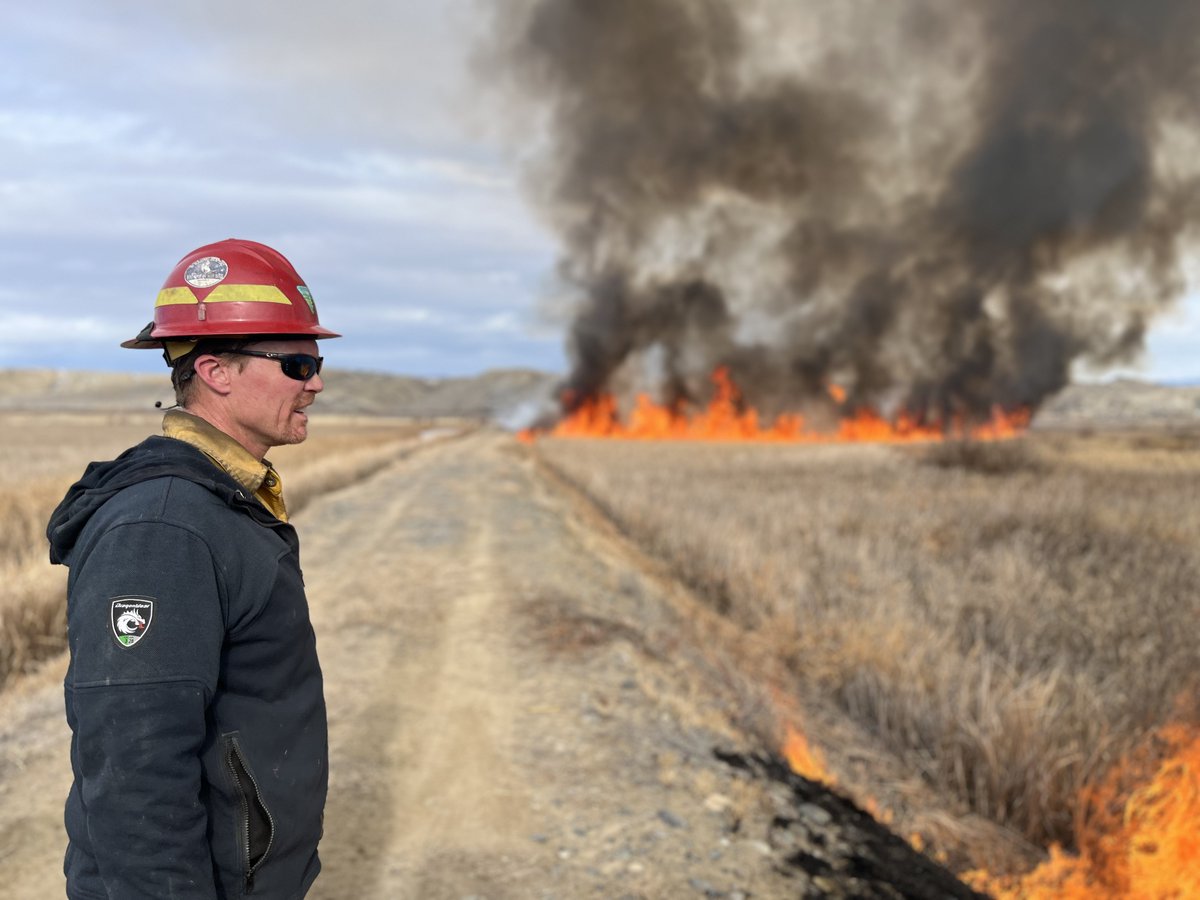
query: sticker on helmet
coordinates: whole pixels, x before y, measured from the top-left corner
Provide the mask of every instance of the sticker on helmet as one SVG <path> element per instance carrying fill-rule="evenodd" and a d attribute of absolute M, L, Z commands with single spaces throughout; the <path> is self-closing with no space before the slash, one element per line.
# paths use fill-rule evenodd
<path fill-rule="evenodd" d="M 315 317 L 316 314 L 316 309 L 314 300 L 310 290 L 304 285 L 297 285 L 297 290 L 305 300 L 310 310 Z"/>
<path fill-rule="evenodd" d="M 147 598 L 127 597 L 112 600 L 111 611 L 111 627 L 116 640 L 124 647 L 131 647 L 140 641 L 148 631 L 153 617 L 154 600 Z"/>
<path fill-rule="evenodd" d="M 228 265 L 223 259 L 211 256 L 197 259 L 188 266 L 184 274 L 184 280 L 190 285 L 197 288 L 205 288 L 213 286 L 223 280 L 228 274 Z"/>

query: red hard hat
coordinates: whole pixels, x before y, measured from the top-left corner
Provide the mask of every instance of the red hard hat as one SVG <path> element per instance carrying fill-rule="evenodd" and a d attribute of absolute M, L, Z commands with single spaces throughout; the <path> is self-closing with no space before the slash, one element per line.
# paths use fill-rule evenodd
<path fill-rule="evenodd" d="M 182 258 L 169 274 L 155 302 L 154 319 L 137 337 L 122 343 L 122 347 L 136 349 L 162 349 L 164 342 L 215 337 L 288 335 L 321 338 L 341 336 L 320 325 L 312 295 L 285 256 L 263 244 L 247 240 L 229 239 L 198 248 Z"/>

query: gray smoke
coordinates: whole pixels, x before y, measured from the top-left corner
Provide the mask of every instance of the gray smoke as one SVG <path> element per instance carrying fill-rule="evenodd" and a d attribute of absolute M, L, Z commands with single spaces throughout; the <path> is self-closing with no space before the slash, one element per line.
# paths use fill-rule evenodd
<path fill-rule="evenodd" d="M 1150 319 L 1185 292 L 1181 253 L 1197 201 L 1200 82 L 1200 5 L 1191 0 L 1058 0 L 1050 5 L 1012 0 L 531 0 L 508 2 L 496 14 L 492 59 L 544 126 L 529 153 L 528 186 L 564 245 L 558 273 L 571 298 L 569 397 L 651 388 L 664 403 L 707 398 L 711 370 L 725 364 L 749 401 L 767 412 L 799 407 L 835 382 L 850 391 L 850 402 L 914 410 L 934 417 L 1037 404 L 1067 383 L 1076 360 L 1100 367 L 1136 360 Z"/>

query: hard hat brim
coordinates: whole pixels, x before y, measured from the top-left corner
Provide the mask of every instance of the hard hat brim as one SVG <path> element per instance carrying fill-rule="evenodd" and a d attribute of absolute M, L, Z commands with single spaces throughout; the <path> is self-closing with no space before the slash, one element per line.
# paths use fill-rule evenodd
<path fill-rule="evenodd" d="M 168 335 L 154 334 L 146 338 L 144 331 L 134 338 L 121 342 L 120 347 L 128 349 L 141 349 L 162 350 L 166 341 L 187 340 L 203 340 L 217 338 L 234 340 L 303 339 L 312 339 L 317 340 L 342 337 L 342 335 L 320 326 L 313 326 L 310 331 L 303 333 L 292 332 L 280 333 L 254 331 L 223 334 L 206 333 L 202 334 L 172 334 Z"/>

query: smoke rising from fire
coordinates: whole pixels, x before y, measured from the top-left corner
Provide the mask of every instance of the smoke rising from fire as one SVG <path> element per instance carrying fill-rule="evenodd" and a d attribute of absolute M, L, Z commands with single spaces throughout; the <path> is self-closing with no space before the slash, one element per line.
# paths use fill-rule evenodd
<path fill-rule="evenodd" d="M 1197 203 L 1200 74 L 1200 6 L 1189 0 L 1065 0 L 1043 5 L 1011 0 L 948 4 L 929 0 L 525 0 L 497 11 L 490 57 L 544 127 L 530 143 L 527 184 L 563 244 L 558 276 L 572 298 L 570 398 L 650 388 L 662 402 L 705 399 L 714 368 L 725 365 L 749 402 L 766 411 L 790 408 L 838 383 L 856 403 L 924 411 L 936 416 L 1039 403 L 1066 383 L 1077 359 L 1099 367 L 1136 359 L 1149 321 L 1185 291 L 1184 253 Z"/>

